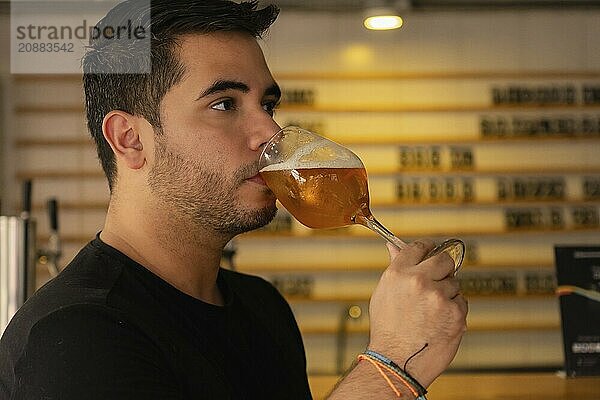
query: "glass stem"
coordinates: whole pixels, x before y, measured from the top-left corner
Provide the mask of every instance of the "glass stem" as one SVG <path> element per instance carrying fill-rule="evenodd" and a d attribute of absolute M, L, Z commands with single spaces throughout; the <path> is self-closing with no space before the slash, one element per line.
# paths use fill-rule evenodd
<path fill-rule="evenodd" d="M 386 228 L 372 216 L 366 217 L 361 214 L 357 214 L 354 218 L 355 222 L 364 226 L 370 229 L 385 239 L 389 242 L 401 249 L 408 247 L 407 243 L 398 238 L 390 231 Z"/>

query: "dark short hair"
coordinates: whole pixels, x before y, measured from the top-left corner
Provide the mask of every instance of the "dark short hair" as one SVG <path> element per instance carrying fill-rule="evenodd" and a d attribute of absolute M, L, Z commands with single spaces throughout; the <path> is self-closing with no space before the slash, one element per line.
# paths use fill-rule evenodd
<path fill-rule="evenodd" d="M 119 110 L 146 118 L 157 133 L 161 133 L 160 104 L 167 91 L 182 79 L 185 71 L 176 50 L 177 41 L 185 34 L 205 34 L 221 31 L 245 32 L 259 39 L 277 18 L 280 9 L 273 5 L 260 9 L 256 0 L 240 3 L 224 0 L 127 0 L 114 7 L 96 26 L 101 29 L 107 26 L 121 26 L 124 22 L 131 21 L 151 33 L 149 65 L 150 73 L 106 73 L 112 70 L 123 71 L 143 71 L 145 66 L 140 63 L 148 63 L 148 57 L 140 57 L 133 44 L 124 45 L 118 41 L 111 41 L 101 36 L 91 40 L 87 51 L 82 61 L 86 116 L 88 128 L 96 144 L 98 156 L 112 193 L 116 178 L 116 160 L 113 152 L 103 136 L 102 123 L 106 114 L 113 110 Z"/>

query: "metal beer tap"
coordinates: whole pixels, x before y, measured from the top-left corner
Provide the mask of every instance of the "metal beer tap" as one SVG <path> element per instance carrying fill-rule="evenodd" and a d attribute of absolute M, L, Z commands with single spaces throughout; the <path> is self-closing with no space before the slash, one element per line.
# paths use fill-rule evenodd
<path fill-rule="evenodd" d="M 58 266 L 58 262 L 62 254 L 60 237 L 58 231 L 58 207 L 56 198 L 52 198 L 47 201 L 48 214 L 50 222 L 50 234 L 47 246 L 38 251 L 38 260 L 42 265 L 46 265 L 51 276 L 53 277 L 57 276 L 60 271 Z"/>

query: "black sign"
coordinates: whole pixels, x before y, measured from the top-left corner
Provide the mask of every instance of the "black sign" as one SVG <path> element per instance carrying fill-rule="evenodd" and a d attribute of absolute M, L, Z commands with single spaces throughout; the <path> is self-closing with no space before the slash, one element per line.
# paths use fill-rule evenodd
<path fill-rule="evenodd" d="M 583 103 L 587 105 L 598 104 L 600 104 L 600 86 L 589 86 L 585 85 L 587 86 L 583 86 Z"/>
<path fill-rule="evenodd" d="M 463 294 L 468 295 L 513 295 L 517 293 L 517 286 L 518 280 L 516 274 L 512 273 L 474 273 L 462 272 L 457 276 L 459 277 L 460 289 Z"/>
<path fill-rule="evenodd" d="M 452 177 L 448 178 L 433 177 L 427 178 L 400 179 L 397 183 L 396 188 L 396 194 L 399 201 L 436 203 L 441 202 L 471 202 L 474 198 L 474 187 L 472 179 L 468 178 L 456 178 Z"/>
<path fill-rule="evenodd" d="M 474 168 L 474 158 L 472 149 L 469 147 L 454 147 L 454 146 L 450 148 L 451 166 L 452 169 L 461 170 L 470 170 Z"/>
<path fill-rule="evenodd" d="M 314 90 L 310 89 L 306 89 L 302 88 L 296 89 L 282 88 L 282 96 L 281 100 L 283 104 L 306 105 L 313 105 L 315 102 L 315 94 Z"/>
<path fill-rule="evenodd" d="M 486 138 L 525 137 L 570 137 L 574 136 L 595 137 L 600 136 L 600 115 L 564 116 L 516 116 L 512 117 L 499 115 L 501 116 L 484 116 L 480 118 L 480 130 L 481 136 Z"/>
<path fill-rule="evenodd" d="M 597 207 L 587 206 L 579 206 L 577 207 L 573 207 L 571 210 L 574 228 L 596 228 L 600 226 L 600 219 Z"/>
<path fill-rule="evenodd" d="M 566 372 L 568 377 L 583 376 L 595 376 L 600 375 L 600 247 L 556 246 L 555 252 L 557 279 L 557 292 L 560 297 L 560 304 Z"/>
<path fill-rule="evenodd" d="M 583 177 L 583 195 L 585 200 L 595 200 L 600 199 L 600 177 Z"/>
<path fill-rule="evenodd" d="M 518 294 L 531 295 L 543 295 L 554 294 L 556 289 L 556 280 L 553 272 L 543 271 L 535 271 L 528 272 L 522 275 L 515 271 L 507 272 L 498 272 L 494 271 L 476 272 L 463 271 L 458 275 L 461 291 L 467 295 L 514 295 Z"/>
<path fill-rule="evenodd" d="M 560 177 L 524 178 L 499 178 L 497 181 L 497 197 L 499 201 L 504 201 L 509 200 L 514 201 L 535 200 L 539 201 L 548 200 L 564 200 L 566 191 L 566 184 L 564 178 Z"/>
<path fill-rule="evenodd" d="M 439 169 L 441 165 L 441 151 L 439 147 L 435 146 L 426 147 L 422 146 L 411 147 L 405 146 L 401 146 L 400 149 L 399 159 L 400 169 Z"/>
<path fill-rule="evenodd" d="M 477 243 L 472 241 L 466 241 L 465 243 L 465 247 L 464 264 L 469 264 L 474 265 L 478 263 L 479 259 L 479 249 Z"/>
<path fill-rule="evenodd" d="M 271 283 L 275 286 L 282 295 L 287 296 L 310 297 L 312 293 L 314 285 L 314 278 L 311 276 L 292 276 L 278 276 L 270 279 Z"/>
<path fill-rule="evenodd" d="M 577 91 L 575 87 L 571 85 L 542 85 L 538 86 L 520 86 L 498 87 L 492 88 L 492 100 L 495 105 L 571 105 L 576 103 L 577 99 Z"/>
<path fill-rule="evenodd" d="M 527 273 L 525 276 L 525 289 L 527 294 L 554 294 L 556 289 L 556 281 L 554 273 Z"/>
<path fill-rule="evenodd" d="M 505 219 L 506 227 L 510 230 L 545 229 L 560 229 L 564 227 L 564 223 L 563 210 L 559 208 L 513 208 L 505 210 Z"/>

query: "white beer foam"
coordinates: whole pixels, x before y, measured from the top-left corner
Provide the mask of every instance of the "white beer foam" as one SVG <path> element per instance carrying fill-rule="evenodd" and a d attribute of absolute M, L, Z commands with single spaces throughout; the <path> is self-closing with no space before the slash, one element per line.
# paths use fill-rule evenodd
<path fill-rule="evenodd" d="M 340 146 L 330 145 L 327 140 L 319 140 L 308 144 L 296 150 L 289 158 L 286 162 L 271 164 L 260 170 L 263 172 L 298 169 L 333 168 L 364 168 L 362 161 L 354 153 L 341 151 Z M 331 156 L 327 157 L 328 150 L 331 150 Z M 320 157 L 322 153 L 324 156 Z"/>

